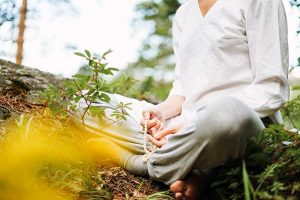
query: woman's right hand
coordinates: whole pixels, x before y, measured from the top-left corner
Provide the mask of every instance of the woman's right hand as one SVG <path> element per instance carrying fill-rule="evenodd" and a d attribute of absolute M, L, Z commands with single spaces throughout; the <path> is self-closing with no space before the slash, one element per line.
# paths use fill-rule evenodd
<path fill-rule="evenodd" d="M 143 111 L 142 114 L 143 115 L 142 119 L 140 123 L 143 128 L 145 126 L 145 122 L 146 120 L 148 121 L 147 126 L 147 132 L 151 134 L 153 134 L 153 133 L 161 130 L 164 128 L 165 120 L 166 120 L 165 117 L 162 112 L 159 108 L 154 106 L 154 107 L 151 108 Z"/>
<path fill-rule="evenodd" d="M 147 127 L 148 131 L 151 135 L 155 135 L 154 134 L 152 130 L 160 131 L 164 129 L 165 122 L 166 120 L 178 115 L 181 113 L 182 109 L 183 102 L 185 101 L 185 97 L 183 96 L 177 95 L 173 95 L 168 97 L 165 101 L 146 110 L 142 113 L 143 116 L 140 124 L 144 127 L 145 125 L 145 120 L 148 120 L 148 123 Z"/>

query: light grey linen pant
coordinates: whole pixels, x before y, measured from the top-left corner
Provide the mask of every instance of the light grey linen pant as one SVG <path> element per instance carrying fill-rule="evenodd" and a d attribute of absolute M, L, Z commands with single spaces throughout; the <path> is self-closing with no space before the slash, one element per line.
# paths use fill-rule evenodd
<path fill-rule="evenodd" d="M 193 169 L 198 169 L 202 170 L 214 168 L 225 163 L 230 160 L 242 156 L 245 151 L 249 138 L 258 134 L 264 127 L 263 122 L 255 112 L 245 104 L 236 98 L 230 97 L 225 97 L 213 100 L 202 105 L 197 111 L 195 119 L 187 124 L 175 134 L 167 136 L 168 143 L 150 155 L 148 162 L 143 164 L 141 155 L 144 155 L 143 144 L 143 135 L 141 132 L 142 128 L 139 124 L 142 117 L 142 111 L 154 105 L 144 101 L 140 101 L 115 94 L 110 94 L 112 104 L 119 102 L 132 103 L 131 108 L 133 109 L 128 111 L 131 116 L 127 121 L 123 121 L 106 128 L 100 132 L 101 124 L 99 120 L 87 115 L 85 121 L 85 129 L 100 136 L 105 137 L 130 150 L 135 156 L 134 163 L 129 163 L 129 165 L 136 163 L 137 166 L 129 166 L 131 171 L 138 174 L 149 174 L 152 179 L 169 184 L 186 177 Z M 180 118 L 177 116 L 167 121 L 166 126 L 170 126 L 175 123 Z M 128 164 L 125 159 L 124 168 Z M 131 158 L 128 155 L 126 159 Z"/>

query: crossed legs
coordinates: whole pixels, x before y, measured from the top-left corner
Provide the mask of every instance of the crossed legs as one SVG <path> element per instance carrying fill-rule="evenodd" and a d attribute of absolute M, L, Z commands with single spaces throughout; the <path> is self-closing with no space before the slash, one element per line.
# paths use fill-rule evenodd
<path fill-rule="evenodd" d="M 242 102 L 237 99 L 230 97 L 226 97 L 212 101 L 198 109 L 196 115 L 196 119 L 188 124 L 175 134 L 168 137 L 168 143 L 153 154 L 150 158 L 147 164 L 149 175 L 154 179 L 171 185 L 171 189 L 180 197 L 187 195 L 192 199 L 198 199 L 198 191 L 197 187 L 201 179 L 201 174 L 190 174 L 194 170 L 204 170 L 213 168 L 221 165 L 232 159 L 242 156 L 246 148 L 248 139 L 258 134 L 264 127 L 263 123 L 255 112 Z"/>
<path fill-rule="evenodd" d="M 195 119 L 186 125 L 179 131 L 176 134 L 167 136 L 168 143 L 151 155 L 147 163 L 142 162 L 142 138 L 136 131 L 133 135 L 129 129 L 125 133 L 120 136 L 119 129 L 110 139 L 119 145 L 124 146 L 128 145 L 137 150 L 124 151 L 121 155 L 114 151 L 108 151 L 113 153 L 112 157 L 117 156 L 118 163 L 128 170 L 136 174 L 145 175 L 149 174 L 152 179 L 169 184 L 178 197 L 186 196 L 191 199 L 198 199 L 198 187 L 201 182 L 201 173 L 194 173 L 195 170 L 199 172 L 203 170 L 210 169 L 223 164 L 230 160 L 242 156 L 246 148 L 247 142 L 249 138 L 259 133 L 264 127 L 263 123 L 255 112 L 242 102 L 232 97 L 226 97 L 209 102 L 196 111 Z M 97 147 L 101 142 L 101 146 L 114 144 L 109 142 L 100 140 L 99 144 L 96 139 L 90 141 L 91 148 L 97 151 Z M 102 135 L 106 136 L 112 133 L 111 129 Z M 117 151 L 122 151 L 121 148 Z"/>

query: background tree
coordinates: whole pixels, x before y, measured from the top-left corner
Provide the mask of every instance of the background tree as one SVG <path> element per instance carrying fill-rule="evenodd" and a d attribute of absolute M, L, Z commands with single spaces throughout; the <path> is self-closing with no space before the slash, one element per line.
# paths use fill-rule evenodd
<path fill-rule="evenodd" d="M 293 6 L 295 6 L 300 7 L 300 2 L 297 0 L 290 0 L 290 4 Z"/>
<path fill-rule="evenodd" d="M 16 15 L 17 10 L 16 7 L 16 2 L 9 0 L 2 0 L 0 4 L 0 26 L 2 26 L 5 22 L 9 22 L 14 20 Z"/>
<path fill-rule="evenodd" d="M 25 23 L 26 19 L 27 9 L 27 0 L 23 0 L 22 5 L 20 12 L 20 19 L 18 28 L 19 30 L 17 42 L 17 49 L 16 62 L 17 64 L 21 64 L 22 62 L 23 47 L 24 41 Z"/>
<path fill-rule="evenodd" d="M 150 68 L 161 67 L 165 69 L 172 68 L 174 64 L 173 60 L 169 61 L 169 57 L 173 54 L 172 45 L 172 20 L 175 13 L 180 4 L 179 0 L 163 0 L 155 1 L 145 0 L 136 5 L 136 11 L 139 17 L 135 19 L 135 23 L 141 23 L 146 24 L 150 27 L 150 31 L 147 38 L 146 37 L 144 41 L 140 52 L 139 61 L 132 65 L 133 68 L 137 68 L 142 67 L 145 65 Z"/>
<path fill-rule="evenodd" d="M 173 73 L 169 73 L 174 70 L 175 62 L 172 46 L 172 20 L 177 9 L 184 0 L 158 0 L 154 1 L 150 0 L 144 0 L 137 4 L 135 9 L 138 17 L 134 19 L 134 25 L 138 27 L 148 27 L 149 31 L 148 35 L 144 40 L 139 52 L 139 56 L 136 62 L 130 64 L 127 70 L 129 72 L 135 74 L 135 77 L 142 77 L 141 91 L 142 97 L 153 101 L 153 99 L 164 99 L 167 95 L 170 89 L 171 85 L 170 83 L 173 77 Z"/>
<path fill-rule="evenodd" d="M 39 3 L 44 2 L 42 1 L 26 0 L 22 0 L 21 8 L 20 6 L 19 8 L 16 0 L 0 0 L 0 28 L 8 28 L 11 33 L 10 37 L 0 38 L 4 42 L 17 43 L 16 64 L 22 64 L 23 52 L 24 38 L 26 27 L 26 20 L 29 18 L 36 18 L 38 11 L 34 8 L 37 8 Z M 48 3 L 58 6 L 59 3 L 67 4 L 71 5 L 71 0 L 47 0 Z M 0 52 L 2 55 L 8 52 Z M 18 34 L 15 33 L 18 32 Z"/>
<path fill-rule="evenodd" d="M 290 0 L 290 4 L 293 8 L 294 7 L 300 8 L 300 1 L 298 0 Z M 300 27 L 298 27 L 297 35 L 298 34 L 299 36 L 300 32 Z M 300 66 L 300 57 L 298 60 L 298 66 Z M 299 17 L 300 19 L 300 16 Z"/>
<path fill-rule="evenodd" d="M 16 23 L 14 23 L 16 20 L 19 11 L 16 5 L 16 2 L 11 0 L 0 0 L 0 29 L 16 30 Z M 0 40 L 2 44 L 1 46 L 3 47 L 3 45 L 7 42 L 13 41 L 13 35 L 15 34 L 11 30 L 9 35 L 3 35 L 5 34 L 0 35 Z M 8 53 L 2 48 L 0 48 L 0 55 L 7 55 Z"/>

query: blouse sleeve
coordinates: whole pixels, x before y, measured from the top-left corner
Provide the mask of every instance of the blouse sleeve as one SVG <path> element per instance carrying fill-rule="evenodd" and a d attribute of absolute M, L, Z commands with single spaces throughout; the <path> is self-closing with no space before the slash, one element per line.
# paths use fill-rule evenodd
<path fill-rule="evenodd" d="M 178 59 L 179 42 L 182 32 L 182 30 L 178 24 L 176 17 L 176 15 L 173 21 L 172 31 L 173 39 L 173 49 L 176 59 L 175 76 L 175 80 L 174 80 L 172 89 L 170 91 L 169 96 L 177 95 L 184 96 L 183 92 L 182 83 L 180 76 L 179 67 L 180 69 L 179 63 L 177 57 Z"/>
<path fill-rule="evenodd" d="M 253 73 L 254 79 L 250 86 L 246 87 L 238 96 L 240 99 L 256 111 L 260 117 L 265 117 L 274 113 L 280 109 L 288 99 L 290 92 L 288 80 L 289 55 L 288 48 L 287 23 L 286 16 L 283 4 L 281 0 L 251 0 L 246 16 L 246 32 L 248 40 L 249 51 L 251 63 L 251 69 Z"/>

